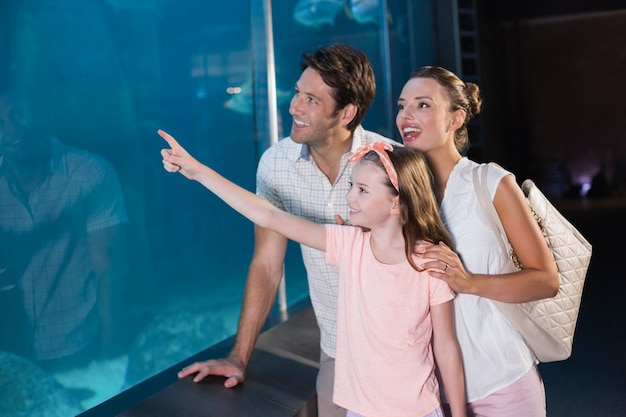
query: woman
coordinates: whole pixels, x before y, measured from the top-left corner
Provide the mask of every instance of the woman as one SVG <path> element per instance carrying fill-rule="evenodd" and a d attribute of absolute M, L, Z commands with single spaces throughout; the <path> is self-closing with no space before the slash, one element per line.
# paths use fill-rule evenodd
<path fill-rule="evenodd" d="M 455 299 L 456 330 L 463 355 L 467 388 L 468 416 L 505 417 L 546 417 L 545 389 L 537 368 L 537 360 L 522 338 L 490 300 L 514 303 L 525 302 L 554 296 L 558 290 L 558 273 L 550 251 L 529 209 L 524 196 L 511 173 L 495 166 L 489 166 L 487 183 L 489 191 L 510 242 L 523 267 L 520 271 L 508 274 L 499 274 L 505 260 L 485 214 L 481 208 L 473 183 L 473 171 L 479 165 L 460 154 L 468 145 L 467 124 L 480 110 L 481 102 L 478 85 L 465 83 L 453 73 L 443 68 L 428 66 L 415 71 L 405 85 L 398 101 L 397 125 L 406 146 L 423 152 L 432 170 L 436 194 L 443 220 L 454 240 L 456 253 L 444 244 L 434 246 L 424 255 L 447 264 L 446 274 L 430 273 L 446 281 L 459 295 Z"/>

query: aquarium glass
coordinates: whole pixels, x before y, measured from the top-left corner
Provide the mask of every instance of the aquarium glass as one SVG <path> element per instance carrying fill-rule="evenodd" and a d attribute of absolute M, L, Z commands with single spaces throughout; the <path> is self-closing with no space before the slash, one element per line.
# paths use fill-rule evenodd
<path fill-rule="evenodd" d="M 167 144 L 155 133 L 161 128 L 174 136 L 192 155 L 245 188 L 254 191 L 257 162 L 264 149 L 290 132 L 289 105 L 299 73 L 302 53 L 333 42 L 349 43 L 366 53 L 374 64 L 378 95 L 363 124 L 365 128 L 398 139 L 395 129 L 396 98 L 412 69 L 435 61 L 433 12 L 430 0 L 230 0 L 226 2 L 191 0 L 4 0 L 0 5 L 0 301 L 4 316 L 0 324 L 0 387 L 0 411 L 0 415 L 69 416 L 88 410 L 235 334 L 249 262 L 253 251 L 253 226 L 197 183 L 163 169 L 160 152 Z M 309 292 L 298 245 L 290 244 L 285 265 L 284 308 L 306 300 Z"/>

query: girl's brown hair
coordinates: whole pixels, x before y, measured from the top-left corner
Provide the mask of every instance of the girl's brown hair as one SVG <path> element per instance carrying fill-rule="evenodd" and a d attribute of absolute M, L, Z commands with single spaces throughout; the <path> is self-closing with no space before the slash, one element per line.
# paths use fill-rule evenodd
<path fill-rule="evenodd" d="M 387 185 L 393 195 L 399 195 L 400 215 L 403 236 L 405 240 L 405 251 L 408 261 L 414 269 L 421 271 L 413 260 L 416 245 L 421 239 L 435 244 L 442 242 L 453 248 L 453 241 L 442 221 L 433 190 L 433 181 L 431 173 L 421 152 L 410 148 L 395 146 L 393 151 L 386 151 L 398 175 L 398 191 L 387 177 Z M 371 151 L 363 156 L 362 160 L 372 162 L 385 171 L 377 152 Z"/>

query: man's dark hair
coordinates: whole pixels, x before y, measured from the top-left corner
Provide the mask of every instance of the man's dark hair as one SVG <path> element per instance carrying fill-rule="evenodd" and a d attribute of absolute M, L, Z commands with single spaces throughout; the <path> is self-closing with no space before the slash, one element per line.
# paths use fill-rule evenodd
<path fill-rule="evenodd" d="M 319 73 L 322 79 L 332 90 L 332 95 L 336 103 L 335 108 L 335 115 L 349 104 L 354 104 L 357 108 L 357 112 L 354 118 L 346 127 L 352 132 L 360 124 L 370 107 L 375 95 L 376 88 L 374 74 L 370 61 L 364 53 L 346 44 L 333 44 L 319 48 L 312 52 L 304 53 L 301 63 L 302 72 L 309 67 Z"/>

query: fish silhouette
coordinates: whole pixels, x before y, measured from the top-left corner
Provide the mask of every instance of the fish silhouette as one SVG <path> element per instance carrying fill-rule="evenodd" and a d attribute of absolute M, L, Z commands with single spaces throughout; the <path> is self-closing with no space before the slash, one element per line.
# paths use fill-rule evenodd
<path fill-rule="evenodd" d="M 350 15 L 354 20 L 360 24 L 374 23 L 379 25 L 380 19 L 380 14 L 379 10 L 380 6 L 380 0 L 349 0 L 350 11 Z M 388 12 L 386 20 L 391 21 L 391 17 Z"/>
<path fill-rule="evenodd" d="M 337 15 L 345 6 L 345 0 L 300 0 L 295 6 L 293 16 L 295 21 L 305 26 L 318 28 L 322 25 L 326 24 L 332 26 Z"/>
<path fill-rule="evenodd" d="M 232 96 L 224 102 L 224 107 L 230 110 L 238 113 L 251 115 L 253 113 L 254 107 L 253 86 L 251 81 L 247 81 L 240 85 L 242 86 L 233 87 L 229 87 L 226 92 Z M 276 89 L 276 95 L 277 105 L 280 106 L 291 98 L 293 94 L 292 91 L 286 90 Z"/>

